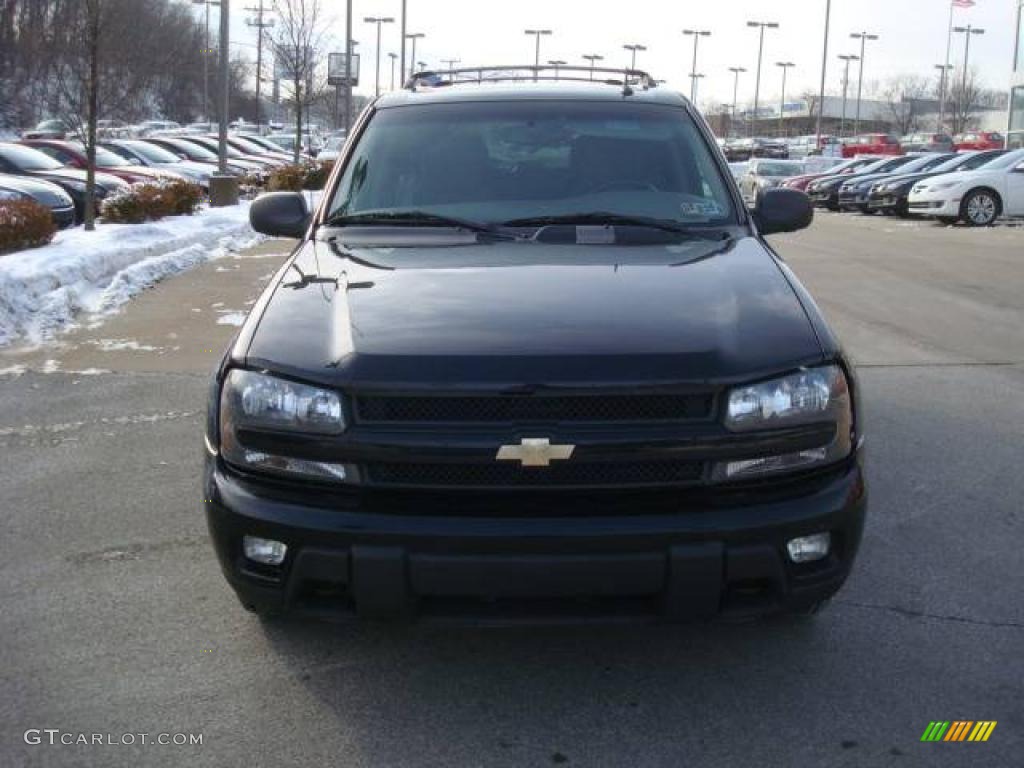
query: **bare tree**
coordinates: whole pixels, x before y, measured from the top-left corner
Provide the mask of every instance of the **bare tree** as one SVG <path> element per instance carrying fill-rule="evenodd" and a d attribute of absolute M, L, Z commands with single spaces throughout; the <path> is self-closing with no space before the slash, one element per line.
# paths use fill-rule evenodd
<path fill-rule="evenodd" d="M 318 63 L 324 58 L 328 21 L 323 12 L 321 0 L 279 0 L 277 5 L 278 22 L 271 40 L 271 47 L 274 54 L 278 71 L 284 74 L 290 91 L 288 98 L 295 115 L 296 135 L 294 161 L 298 164 L 303 142 L 304 114 L 319 98 L 317 78 Z"/>
<path fill-rule="evenodd" d="M 969 129 L 974 112 L 979 105 L 984 91 L 976 69 L 968 70 L 965 78 L 963 70 L 955 70 L 951 72 L 950 79 L 949 99 L 952 131 L 954 134 L 961 133 Z"/>
<path fill-rule="evenodd" d="M 903 136 L 919 128 L 920 119 L 925 107 L 925 101 L 929 99 L 931 92 L 931 83 L 927 77 L 910 74 L 901 74 L 889 78 L 879 91 L 879 95 L 886 106 L 893 125 Z"/>
<path fill-rule="evenodd" d="M 806 89 L 800 94 L 800 98 L 807 104 L 809 125 L 814 125 L 816 121 L 817 112 L 820 107 L 819 100 L 819 91 L 811 89 Z"/>

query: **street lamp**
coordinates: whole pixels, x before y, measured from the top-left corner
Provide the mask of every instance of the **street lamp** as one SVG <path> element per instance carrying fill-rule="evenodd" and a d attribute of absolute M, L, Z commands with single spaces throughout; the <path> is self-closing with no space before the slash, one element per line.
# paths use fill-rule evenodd
<path fill-rule="evenodd" d="M 756 75 L 754 109 L 753 120 L 751 125 L 752 134 L 758 118 L 759 108 L 759 91 L 761 70 L 763 53 L 763 46 L 765 29 L 775 29 L 779 27 L 779 23 L 771 22 L 748 21 L 746 26 L 759 29 L 759 44 L 758 61 Z"/>
<path fill-rule="evenodd" d="M 593 54 L 584 54 L 582 57 L 583 59 L 588 61 L 590 65 L 590 79 L 593 80 L 594 74 L 595 63 L 599 61 L 603 61 L 604 59 L 603 55 Z"/>
<path fill-rule="evenodd" d="M 933 67 L 940 71 L 940 79 L 939 88 L 941 96 L 940 97 L 939 114 L 936 126 L 936 131 L 942 131 L 945 119 L 945 102 L 946 84 L 948 73 L 955 68 L 950 64 L 937 64 Z"/>
<path fill-rule="evenodd" d="M 693 36 L 694 45 L 693 46 L 693 61 L 690 75 L 691 81 L 691 94 L 690 98 L 691 102 L 696 103 L 697 83 L 697 61 L 698 45 L 700 37 L 707 37 L 711 36 L 711 32 L 707 30 L 684 29 L 682 33 L 686 36 Z"/>
<path fill-rule="evenodd" d="M 783 122 L 785 106 L 785 98 L 786 82 L 788 69 L 795 66 L 794 63 L 786 61 L 776 62 L 776 66 L 782 68 L 782 91 L 780 100 L 779 133 L 780 137 L 784 135 L 784 124 Z"/>
<path fill-rule="evenodd" d="M 965 48 L 962 79 L 961 103 L 960 110 L 966 124 L 967 112 L 970 108 L 967 91 L 967 81 L 969 60 L 970 40 L 972 35 L 981 35 L 985 33 L 984 29 L 972 27 L 970 24 L 965 27 L 958 26 L 954 28 L 954 32 L 965 35 Z M 961 131 L 966 126 L 960 126 Z"/>
<path fill-rule="evenodd" d="M 375 97 L 380 95 L 380 78 L 381 28 L 384 23 L 394 23 L 394 18 L 390 17 L 364 17 L 364 23 L 375 24 L 377 28 L 376 59 Z"/>
<path fill-rule="evenodd" d="M 275 19 L 264 20 L 264 16 L 272 10 L 264 6 L 264 0 L 258 0 L 258 6 L 245 9 L 255 14 L 255 16 L 246 20 L 247 27 L 256 28 L 258 37 L 257 50 L 256 77 L 256 125 L 258 134 L 261 124 L 261 86 L 263 66 L 263 52 L 264 30 L 275 27 Z"/>
<path fill-rule="evenodd" d="M 851 54 L 847 55 L 840 55 L 837 57 L 845 62 L 845 68 L 843 84 L 842 114 L 840 128 L 840 137 L 843 137 L 845 133 L 845 123 L 847 111 L 847 96 L 849 80 L 849 70 L 850 62 L 859 60 L 859 56 Z"/>
<path fill-rule="evenodd" d="M 417 40 L 425 37 L 425 33 L 409 33 L 404 36 L 412 42 L 410 56 L 410 62 L 408 76 L 411 76 L 418 65 L 416 57 L 416 44 Z"/>
<path fill-rule="evenodd" d="M 205 47 L 203 52 L 204 70 L 204 86 L 203 101 L 204 107 L 203 111 L 204 115 L 204 120 L 209 124 L 210 120 L 209 113 L 209 56 L 211 55 L 210 42 L 210 6 L 220 6 L 220 0 L 192 0 L 193 4 L 205 6 Z"/>
<path fill-rule="evenodd" d="M 739 75 L 748 71 L 742 67 L 730 67 L 729 69 L 734 75 L 734 93 L 732 107 L 732 116 L 733 132 L 735 132 L 736 115 L 737 105 L 738 87 Z"/>
<path fill-rule="evenodd" d="M 861 48 L 859 66 L 859 73 L 855 123 L 854 130 L 854 135 L 859 134 L 859 128 L 863 79 L 863 75 L 865 52 L 865 44 L 867 40 L 877 41 L 879 36 L 865 32 L 859 33 L 851 33 L 850 37 L 853 39 L 860 39 L 861 43 Z"/>
<path fill-rule="evenodd" d="M 388 55 L 391 60 L 391 67 L 390 90 L 393 91 L 395 90 L 395 75 L 396 61 L 399 57 L 399 55 L 393 52 L 389 52 Z"/>
<path fill-rule="evenodd" d="M 691 77 L 693 85 L 692 92 L 692 103 L 696 109 L 696 104 L 697 84 L 699 80 L 704 78 L 706 74 L 700 73 L 691 73 L 690 77 Z"/>
<path fill-rule="evenodd" d="M 623 49 L 631 51 L 631 64 L 630 69 L 635 71 L 636 65 L 636 55 L 638 51 L 645 51 L 647 50 L 646 46 L 639 44 L 624 44 Z"/>
<path fill-rule="evenodd" d="M 559 79 L 559 68 L 568 64 L 568 62 L 564 60 L 549 60 L 547 63 L 555 68 L 555 80 Z"/>
<path fill-rule="evenodd" d="M 816 118 L 816 150 L 823 151 L 821 140 L 822 130 L 822 117 L 824 109 L 825 88 L 826 80 L 828 53 L 828 43 L 830 22 L 831 0 L 826 0 L 826 9 L 823 42 L 822 66 L 821 70 L 820 87 L 818 105 L 818 110 Z"/>
<path fill-rule="evenodd" d="M 534 79 L 537 80 L 540 60 L 540 40 L 542 36 L 549 36 L 552 34 L 552 30 L 548 29 L 527 29 L 523 31 L 527 35 L 533 35 L 535 38 L 535 56 Z"/>

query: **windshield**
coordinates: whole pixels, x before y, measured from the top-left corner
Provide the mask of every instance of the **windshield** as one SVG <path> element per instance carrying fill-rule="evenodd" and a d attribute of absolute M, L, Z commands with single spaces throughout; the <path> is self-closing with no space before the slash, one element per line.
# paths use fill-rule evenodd
<path fill-rule="evenodd" d="M 798 175 L 803 172 L 803 166 L 799 163 L 777 162 L 759 162 L 756 168 L 757 175 L 769 177 L 786 177 Z"/>
<path fill-rule="evenodd" d="M 216 160 L 219 149 L 219 145 L 217 140 L 195 137 L 191 137 L 185 140 L 185 141 L 209 150 L 213 154 Z M 228 144 L 226 146 L 226 156 L 232 158 L 243 158 L 242 153 Z"/>
<path fill-rule="evenodd" d="M 133 165 L 128 159 L 127 159 L 98 145 L 96 147 L 96 165 L 102 167 L 120 167 Z M 78 142 L 69 142 L 68 146 L 72 147 L 75 151 L 83 155 L 86 155 L 86 147 L 82 144 Z"/>
<path fill-rule="evenodd" d="M 231 137 L 230 140 L 236 147 L 246 152 L 254 154 L 265 154 L 267 149 L 249 140 L 238 137 Z"/>
<path fill-rule="evenodd" d="M 1012 167 L 1024 159 L 1024 150 L 1016 150 L 996 158 L 987 163 L 979 166 L 978 170 L 997 170 Z"/>
<path fill-rule="evenodd" d="M 175 150 L 187 155 L 191 159 L 206 162 L 214 162 L 218 160 L 217 156 L 206 148 L 188 141 L 177 139 L 167 139 L 163 145 L 173 147 Z"/>
<path fill-rule="evenodd" d="M 12 164 L 21 171 L 54 170 L 62 168 L 62 164 L 43 153 L 28 147 L 8 144 L 0 147 L 0 157 Z"/>
<path fill-rule="evenodd" d="M 373 212 L 418 211 L 487 223 L 598 212 L 698 224 L 725 223 L 735 218 L 728 186 L 696 126 L 681 109 L 647 104 L 525 101 L 505 103 L 482 102 L 383 109 L 374 116 L 345 169 L 330 205 L 331 217 Z"/>
<path fill-rule="evenodd" d="M 176 163 L 180 162 L 180 158 L 171 152 L 158 146 L 139 141 L 134 141 L 123 144 L 131 151 L 151 162 L 159 164 Z"/>

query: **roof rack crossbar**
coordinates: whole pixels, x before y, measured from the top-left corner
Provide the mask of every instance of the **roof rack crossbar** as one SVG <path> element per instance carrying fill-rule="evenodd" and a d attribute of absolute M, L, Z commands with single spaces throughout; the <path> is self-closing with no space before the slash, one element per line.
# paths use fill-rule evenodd
<path fill-rule="evenodd" d="M 645 71 L 636 69 L 563 65 L 531 65 L 518 65 L 486 66 L 435 70 L 425 70 L 414 72 L 403 85 L 405 89 L 415 91 L 419 86 L 436 87 L 479 83 L 543 81 L 585 81 L 620 86 L 624 88 L 635 85 L 645 89 L 657 87 L 658 81 Z"/>

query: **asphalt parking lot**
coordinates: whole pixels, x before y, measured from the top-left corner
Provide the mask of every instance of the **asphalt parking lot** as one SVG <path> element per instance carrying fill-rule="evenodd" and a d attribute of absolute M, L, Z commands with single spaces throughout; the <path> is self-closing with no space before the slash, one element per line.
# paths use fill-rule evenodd
<path fill-rule="evenodd" d="M 232 312 L 244 311 L 282 258 L 287 245 L 273 242 L 242 259 L 211 263 L 149 291 L 103 325 L 68 334 L 58 348 L 0 353 L 0 538 L 0 765 L 209 766 L 261 765 L 684 766 L 1020 766 L 1024 726 L 1024 602 L 1021 598 L 1024 547 L 1024 227 L 972 230 L 885 218 L 821 214 L 810 230 L 771 239 L 822 306 L 859 366 L 867 412 L 871 503 L 860 559 L 848 584 L 827 611 L 809 622 L 687 626 L 455 630 L 288 622 L 267 625 L 241 610 L 218 570 L 206 533 L 198 487 L 206 374 L 234 331 Z M 25 730 L 47 728 L 76 733 L 202 733 L 202 746 L 57 746 L 25 744 Z M 919 743 L 929 720 L 998 720 L 988 743 Z"/>

